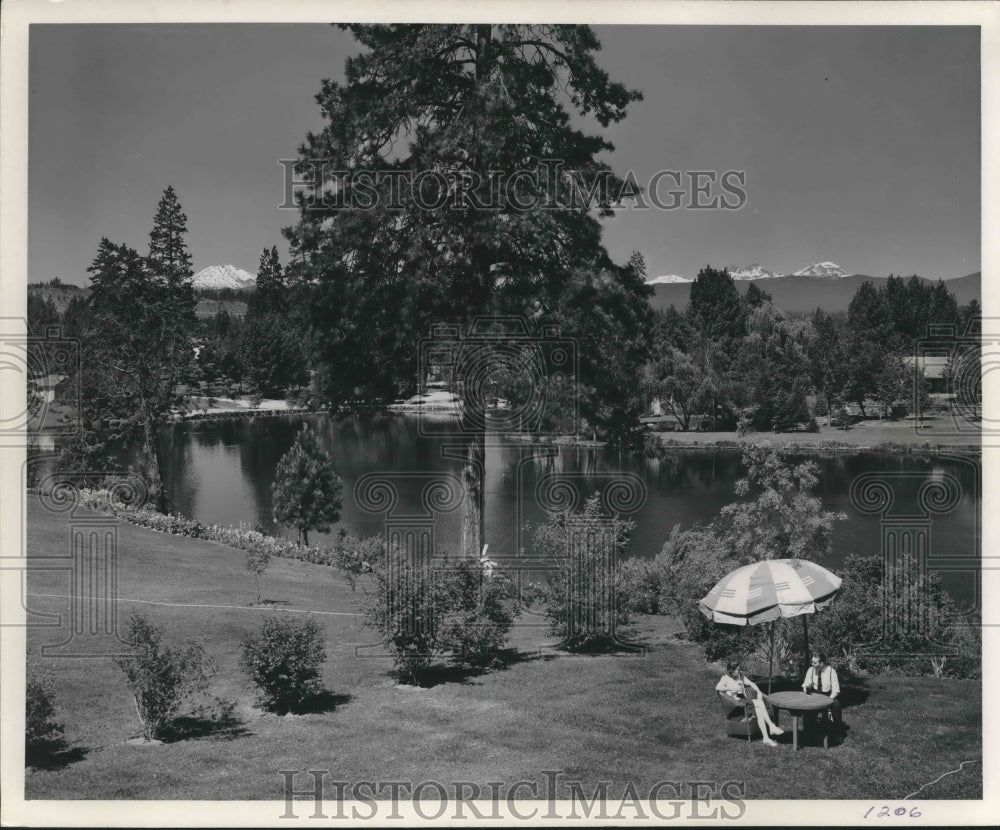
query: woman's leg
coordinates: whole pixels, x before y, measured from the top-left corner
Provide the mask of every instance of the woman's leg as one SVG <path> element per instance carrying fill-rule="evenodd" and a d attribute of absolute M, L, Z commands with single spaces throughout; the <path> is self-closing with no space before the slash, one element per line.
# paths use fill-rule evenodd
<path fill-rule="evenodd" d="M 782 734 L 783 730 L 771 719 L 766 706 L 761 698 L 755 698 L 753 702 L 758 721 L 761 726 L 762 731 L 766 736 L 769 731 L 772 734 Z"/>

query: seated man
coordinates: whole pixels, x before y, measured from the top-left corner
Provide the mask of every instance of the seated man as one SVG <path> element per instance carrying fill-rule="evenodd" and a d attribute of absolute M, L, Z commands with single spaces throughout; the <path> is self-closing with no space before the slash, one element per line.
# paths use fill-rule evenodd
<path fill-rule="evenodd" d="M 842 707 L 837 698 L 840 692 L 839 682 L 836 670 L 828 664 L 826 653 L 814 653 L 811 659 L 811 666 L 807 671 L 802 687 L 805 692 L 825 695 L 831 698 L 830 712 L 836 730 L 842 738 L 845 733 L 842 717 Z"/>
<path fill-rule="evenodd" d="M 750 700 L 754 708 L 762 734 L 763 742 L 771 747 L 778 744 L 769 736 L 783 734 L 784 730 L 777 726 L 771 719 L 764 702 L 762 694 L 754 682 L 743 675 L 739 662 L 732 661 L 727 664 L 727 674 L 723 675 L 716 687 L 716 691 L 721 692 L 731 699 L 735 705 L 742 705 L 745 700 Z"/>

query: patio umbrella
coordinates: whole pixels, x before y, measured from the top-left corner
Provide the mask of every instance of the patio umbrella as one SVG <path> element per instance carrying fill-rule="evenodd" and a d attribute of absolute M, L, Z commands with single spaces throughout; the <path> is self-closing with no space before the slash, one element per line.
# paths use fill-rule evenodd
<path fill-rule="evenodd" d="M 808 653 L 808 628 L 805 616 L 829 606 L 841 588 L 842 580 L 830 571 L 812 562 L 798 559 L 776 559 L 762 561 L 736 569 L 721 579 L 699 603 L 699 609 L 709 619 L 715 622 L 744 626 L 798 616 L 802 616 Z M 769 692 L 773 667 L 773 624 L 771 630 L 772 661 L 769 667 Z"/>

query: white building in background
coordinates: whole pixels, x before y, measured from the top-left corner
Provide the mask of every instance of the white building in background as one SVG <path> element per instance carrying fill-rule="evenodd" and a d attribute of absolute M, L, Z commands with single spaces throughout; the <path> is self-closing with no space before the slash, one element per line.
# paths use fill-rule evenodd
<path fill-rule="evenodd" d="M 45 376 L 32 379 L 31 384 L 34 391 L 42 400 L 46 404 L 54 402 L 57 388 L 67 377 L 66 375 L 49 374 Z"/>

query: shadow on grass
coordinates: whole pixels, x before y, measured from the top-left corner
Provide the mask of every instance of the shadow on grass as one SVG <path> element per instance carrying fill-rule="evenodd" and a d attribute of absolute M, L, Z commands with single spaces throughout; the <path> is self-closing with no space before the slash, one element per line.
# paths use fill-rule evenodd
<path fill-rule="evenodd" d="M 607 637 L 590 639 L 584 642 L 563 641 L 551 646 L 552 652 L 534 651 L 523 651 L 516 648 L 507 648 L 498 652 L 488 664 L 480 665 L 458 662 L 436 662 L 423 669 L 415 676 L 395 670 L 390 673 L 402 685 L 424 688 L 431 688 L 447 683 L 474 684 L 476 678 L 488 673 L 506 670 L 517 664 L 538 661 L 548 661 L 559 659 L 560 653 L 587 656 L 634 655 L 647 653 L 649 647 L 646 641 L 640 638 L 633 641 L 627 641 Z"/>
<path fill-rule="evenodd" d="M 563 641 L 554 646 L 559 650 L 573 654 L 586 655 L 645 654 L 649 647 L 649 638 L 626 640 L 619 637 L 603 636 L 574 641 L 573 639 Z"/>
<path fill-rule="evenodd" d="M 430 688 L 448 683 L 473 684 L 475 679 L 487 673 L 506 670 L 519 663 L 557 659 L 559 655 L 536 652 L 522 651 L 515 648 L 507 648 L 498 652 L 487 665 L 473 665 L 465 663 L 453 663 L 437 662 L 422 670 L 415 676 L 406 676 L 397 669 L 389 673 L 397 679 L 398 684 L 423 688 Z"/>
<path fill-rule="evenodd" d="M 89 749 L 77 746 L 72 746 L 62 737 L 26 741 L 25 748 L 25 766 L 41 770 L 58 770 L 87 757 Z"/>
<path fill-rule="evenodd" d="M 844 709 L 860 705 L 866 702 L 870 694 L 870 690 L 867 678 L 852 673 L 841 668 L 838 672 L 838 678 L 841 690 L 838 699 Z M 775 675 L 772 679 L 770 693 L 802 690 L 802 682 L 800 678 Z M 766 675 L 753 675 L 753 679 L 765 694 L 768 694 L 768 679 Z"/>
<path fill-rule="evenodd" d="M 264 712 L 280 716 L 293 715 L 321 714 L 335 711 L 338 707 L 352 701 L 353 695 L 346 693 L 336 693 L 326 688 L 317 690 L 300 701 L 292 703 L 285 701 L 276 702 L 269 704 L 258 702 L 257 707 Z"/>
<path fill-rule="evenodd" d="M 214 718 L 195 715 L 187 715 L 175 718 L 169 725 L 164 728 L 160 736 L 164 743 L 173 743 L 181 741 L 208 738 L 220 740 L 231 740 L 247 736 L 251 734 L 240 719 L 230 715 L 222 718 Z"/>
<path fill-rule="evenodd" d="M 325 688 L 308 697 L 291 710 L 293 714 L 320 714 L 334 711 L 337 707 L 352 701 L 352 695 L 347 693 L 336 693 Z"/>

